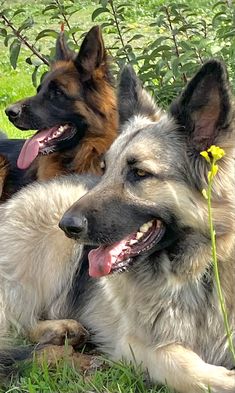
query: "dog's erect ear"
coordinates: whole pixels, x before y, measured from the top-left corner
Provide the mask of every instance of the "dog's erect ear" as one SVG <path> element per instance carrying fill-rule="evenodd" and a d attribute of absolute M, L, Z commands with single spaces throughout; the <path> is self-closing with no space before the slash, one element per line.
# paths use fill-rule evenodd
<path fill-rule="evenodd" d="M 105 63 L 106 58 L 106 54 L 103 40 L 101 30 L 99 26 L 94 26 L 86 35 L 81 45 L 80 50 L 75 60 L 75 64 L 79 71 L 81 75 L 82 80 L 89 80 L 94 70 L 100 67 L 102 63 Z"/>
<path fill-rule="evenodd" d="M 204 64 L 198 73 L 192 79 L 188 84 L 182 94 L 171 106 L 170 111 L 173 116 L 185 129 L 189 136 L 189 141 L 192 147 L 199 151 L 207 149 L 211 145 L 216 143 L 217 137 L 222 131 L 225 132 L 231 120 L 231 113 L 230 92 L 227 73 L 225 66 L 220 62 L 216 60 L 211 60 Z"/>
<path fill-rule="evenodd" d="M 61 31 L 57 39 L 56 44 L 55 61 L 67 61 L 73 59 L 75 55 L 74 56 L 74 52 L 69 49 L 67 45 L 66 39 L 64 33 L 64 31 Z"/>
<path fill-rule="evenodd" d="M 154 121 L 156 117 L 159 110 L 151 97 L 143 87 L 132 66 L 127 64 L 123 69 L 120 76 L 118 95 L 119 119 L 121 125 L 135 115 L 142 115 L 149 118 Z"/>

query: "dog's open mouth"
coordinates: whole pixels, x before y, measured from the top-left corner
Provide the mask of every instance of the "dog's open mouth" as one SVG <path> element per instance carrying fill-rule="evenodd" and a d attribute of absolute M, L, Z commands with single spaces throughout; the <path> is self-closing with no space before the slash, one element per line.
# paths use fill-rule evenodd
<path fill-rule="evenodd" d="M 26 140 L 21 151 L 17 161 L 17 165 L 19 169 L 27 169 L 38 155 L 39 154 L 47 154 L 51 153 L 56 150 L 56 145 L 60 142 L 73 138 L 76 133 L 76 127 L 70 124 L 63 124 L 65 125 L 60 125 L 45 129 L 39 131 L 30 138 Z"/>
<path fill-rule="evenodd" d="M 99 277 L 107 275 L 114 272 L 123 272 L 127 270 L 130 265 L 134 262 L 134 258 L 143 253 L 143 254 L 149 251 L 156 246 L 156 244 L 160 242 L 165 232 L 165 225 L 159 220 L 155 219 L 146 223 L 140 227 L 138 231 L 127 236 L 127 237 L 120 241 L 108 246 L 101 246 L 96 249 L 90 251 L 88 256 L 89 262 L 89 274 L 93 277 Z"/>

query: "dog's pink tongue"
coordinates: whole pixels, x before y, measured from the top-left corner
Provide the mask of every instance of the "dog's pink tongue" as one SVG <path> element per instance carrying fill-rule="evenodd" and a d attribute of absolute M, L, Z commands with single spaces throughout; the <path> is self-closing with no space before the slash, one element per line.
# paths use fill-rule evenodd
<path fill-rule="evenodd" d="M 49 129 L 47 129 L 37 133 L 30 138 L 26 140 L 22 148 L 17 161 L 17 165 L 19 169 L 26 169 L 30 166 L 33 161 L 37 156 L 39 152 L 39 148 L 40 148 L 39 142 L 43 141 L 46 137 L 50 136 L 53 132 L 57 130 L 57 127 L 53 127 Z"/>
<path fill-rule="evenodd" d="M 89 275 L 93 277 L 99 277 L 104 276 L 109 274 L 111 270 L 113 264 L 117 261 L 118 257 L 121 253 L 126 247 L 125 247 L 127 240 L 128 239 L 123 239 L 122 241 L 114 243 L 113 245 L 105 247 L 106 246 L 101 246 L 96 249 L 90 251 L 88 255 L 89 265 Z"/>

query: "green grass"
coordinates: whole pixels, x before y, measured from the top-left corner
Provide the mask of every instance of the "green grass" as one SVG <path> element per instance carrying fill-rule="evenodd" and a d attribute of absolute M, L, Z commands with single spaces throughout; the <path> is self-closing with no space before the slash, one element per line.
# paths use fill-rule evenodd
<path fill-rule="evenodd" d="M 45 360 L 40 367 L 35 362 L 26 368 L 24 372 L 24 376 L 19 378 L 17 381 L 12 382 L 8 388 L 0 390 L 0 393 L 20 392 L 25 393 L 53 393 L 57 392 L 64 393 L 82 392 L 91 393 L 172 393 L 167 387 L 154 387 L 140 369 L 132 367 L 121 362 L 115 363 L 106 361 L 105 370 L 103 365 L 101 369 L 94 370 L 83 374 L 77 371 L 66 363 L 66 361 L 60 361 L 55 368 L 49 368 Z"/>
<path fill-rule="evenodd" d="M 0 90 L 0 129 L 6 132 L 10 138 L 22 138 L 30 134 L 30 132 L 23 132 L 19 130 L 10 123 L 5 113 L 5 109 L 9 104 L 13 103 L 18 100 L 23 98 L 34 94 L 35 90 L 31 82 L 31 72 L 30 67 L 21 60 L 18 68 L 14 70 L 9 66 L 8 61 L 8 56 L 2 56 L 2 61 L 0 78 L 1 89 Z"/>

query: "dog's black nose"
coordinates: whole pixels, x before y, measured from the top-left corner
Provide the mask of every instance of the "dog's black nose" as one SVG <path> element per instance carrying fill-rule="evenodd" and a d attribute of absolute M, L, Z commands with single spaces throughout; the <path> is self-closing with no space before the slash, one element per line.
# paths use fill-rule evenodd
<path fill-rule="evenodd" d="M 20 116 L 22 111 L 22 108 L 21 104 L 14 104 L 9 106 L 5 109 L 5 111 L 6 115 L 10 118 L 12 119 L 16 118 Z"/>
<path fill-rule="evenodd" d="M 81 237 L 87 232 L 87 228 L 88 224 L 86 217 L 82 215 L 83 216 L 73 216 L 65 214 L 59 223 L 59 227 L 63 230 L 68 237 L 72 238 L 77 239 Z"/>

